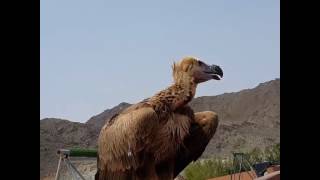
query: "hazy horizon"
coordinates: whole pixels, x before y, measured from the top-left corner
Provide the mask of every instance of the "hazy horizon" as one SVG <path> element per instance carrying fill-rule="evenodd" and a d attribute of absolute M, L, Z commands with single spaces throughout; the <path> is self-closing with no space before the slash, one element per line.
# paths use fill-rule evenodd
<path fill-rule="evenodd" d="M 171 68 L 173 61 L 177 61 L 183 57 L 191 55 L 199 58 L 206 63 L 220 65 L 224 71 L 224 78 L 220 81 L 212 81 L 198 85 L 196 96 L 212 96 L 254 87 L 261 83 L 275 79 L 280 77 L 280 5 L 278 0 L 258 1 L 250 0 L 236 1 L 232 0 L 174 1 L 165 0 L 151 3 L 143 0 L 131 1 L 115 1 L 95 0 L 91 1 L 75 0 L 64 1 L 60 0 L 52 1 L 40 0 L 40 115 L 40 119 L 48 117 L 67 119 L 73 121 L 84 122 L 93 116 L 117 105 L 122 102 L 134 103 L 151 96 L 160 90 L 164 89 L 172 83 Z"/>

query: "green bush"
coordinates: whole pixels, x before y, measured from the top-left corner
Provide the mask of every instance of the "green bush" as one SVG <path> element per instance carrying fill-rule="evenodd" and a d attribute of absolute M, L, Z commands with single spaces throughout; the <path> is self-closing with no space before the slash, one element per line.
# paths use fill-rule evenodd
<path fill-rule="evenodd" d="M 272 146 L 270 146 L 266 148 L 262 151 L 261 149 L 257 148 L 255 148 L 250 151 L 246 153 L 245 152 L 246 157 L 250 163 L 251 164 L 259 163 L 264 161 L 268 161 L 275 164 L 280 164 L 280 145 L 279 143 Z"/>
<path fill-rule="evenodd" d="M 250 151 L 251 152 L 245 153 L 246 158 L 249 162 L 251 164 L 260 163 L 258 162 L 263 162 L 265 160 L 264 156 L 264 152 L 262 150 L 258 148 L 255 148 Z"/>
<path fill-rule="evenodd" d="M 217 157 L 212 157 L 212 158 L 204 160 L 199 160 L 195 162 L 191 163 L 184 169 L 184 173 L 183 174 L 186 179 L 191 180 L 205 180 L 211 178 L 227 175 L 234 170 L 233 161 L 230 159 L 224 159 Z M 280 144 L 276 144 L 276 145 L 271 146 L 262 151 L 261 149 L 257 148 L 255 148 L 250 151 L 246 153 L 244 153 L 245 157 L 245 159 L 247 159 L 251 165 L 257 163 L 259 163 L 265 161 L 271 161 L 269 162 L 280 164 Z"/>
<path fill-rule="evenodd" d="M 232 167 L 232 161 L 230 160 L 223 160 L 219 158 L 210 158 L 212 159 L 208 159 L 194 162 L 189 164 L 184 171 L 184 174 L 187 179 L 198 180 L 203 180 L 214 177 L 217 177 L 229 174 L 230 171 Z"/>
<path fill-rule="evenodd" d="M 280 164 L 280 145 L 279 143 L 275 145 L 267 148 L 265 150 L 265 157 L 266 161 L 269 161 L 275 164 Z"/>

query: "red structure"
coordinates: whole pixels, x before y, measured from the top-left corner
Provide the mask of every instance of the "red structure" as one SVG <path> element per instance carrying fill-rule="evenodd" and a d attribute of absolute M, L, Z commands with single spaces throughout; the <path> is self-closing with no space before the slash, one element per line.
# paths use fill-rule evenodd
<path fill-rule="evenodd" d="M 208 179 L 209 180 L 246 180 L 280 180 L 280 166 L 272 166 L 267 169 L 266 175 L 265 175 L 261 177 L 257 177 L 256 173 L 253 171 L 249 171 L 238 173 L 228 175 L 214 178 Z"/>

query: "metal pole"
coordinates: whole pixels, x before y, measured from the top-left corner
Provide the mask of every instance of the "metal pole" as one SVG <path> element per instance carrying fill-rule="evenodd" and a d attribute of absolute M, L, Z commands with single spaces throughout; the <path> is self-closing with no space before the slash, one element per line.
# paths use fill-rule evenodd
<path fill-rule="evenodd" d="M 60 173 L 61 161 L 62 159 L 61 154 L 60 156 L 57 169 L 55 179 L 56 180 L 60 179 L 59 178 Z"/>
<path fill-rule="evenodd" d="M 243 157 L 241 155 L 240 165 L 239 174 L 239 178 L 238 179 L 240 180 L 242 167 Z"/>
<path fill-rule="evenodd" d="M 249 167 L 252 172 L 255 173 L 254 169 L 253 169 L 248 160 L 245 159 L 245 161 Z M 252 180 L 253 179 L 255 178 L 253 177 L 252 177 L 250 173 L 248 172 L 247 172 Z"/>
<path fill-rule="evenodd" d="M 74 180 L 77 180 L 78 179 L 71 166 L 67 163 L 67 159 L 64 159 L 64 163 L 65 162 L 68 169 L 70 173 Z"/>
<path fill-rule="evenodd" d="M 85 180 L 85 179 L 76 168 L 72 163 L 70 163 L 69 159 L 65 159 L 65 162 L 69 165 L 71 169 L 75 171 L 78 176 L 83 180 Z"/>

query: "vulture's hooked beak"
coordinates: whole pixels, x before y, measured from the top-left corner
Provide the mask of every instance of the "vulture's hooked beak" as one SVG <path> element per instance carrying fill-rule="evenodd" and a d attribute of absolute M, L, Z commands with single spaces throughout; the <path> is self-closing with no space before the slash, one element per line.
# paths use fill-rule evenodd
<path fill-rule="evenodd" d="M 206 73 L 211 75 L 212 77 L 212 79 L 219 80 L 223 77 L 223 72 L 221 68 L 219 66 L 215 65 L 210 65 L 212 66 L 208 66 L 208 71 L 207 69 Z"/>

